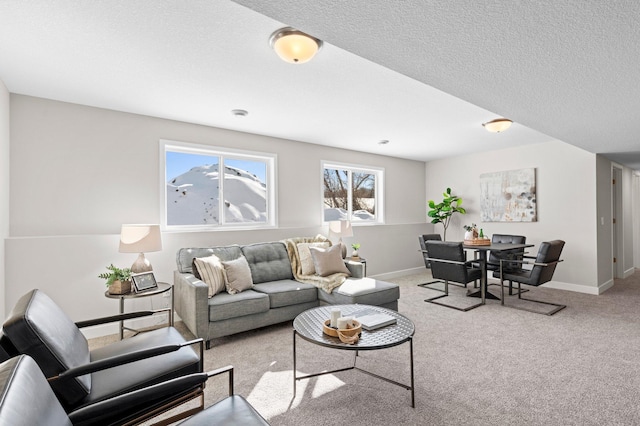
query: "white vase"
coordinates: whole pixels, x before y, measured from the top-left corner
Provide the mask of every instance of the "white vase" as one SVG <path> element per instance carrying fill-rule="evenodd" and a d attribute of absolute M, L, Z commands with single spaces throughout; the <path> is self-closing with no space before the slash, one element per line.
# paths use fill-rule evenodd
<path fill-rule="evenodd" d="M 466 231 L 464 237 L 465 240 L 473 240 L 474 238 L 474 234 L 473 230 L 469 231 Z"/>

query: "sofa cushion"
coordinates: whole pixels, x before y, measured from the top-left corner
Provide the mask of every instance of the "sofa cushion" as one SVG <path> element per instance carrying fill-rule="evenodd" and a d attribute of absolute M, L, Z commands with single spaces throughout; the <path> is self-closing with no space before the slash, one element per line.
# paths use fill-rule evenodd
<path fill-rule="evenodd" d="M 315 269 L 317 274 L 323 277 L 337 273 L 345 273 L 350 276 L 350 272 L 347 267 L 346 267 L 342 258 L 341 249 L 341 245 L 336 245 L 326 249 L 315 247 L 310 247 L 310 251 L 314 262 Z"/>
<path fill-rule="evenodd" d="M 309 247 L 318 247 L 326 249 L 330 247 L 330 242 L 313 242 L 311 243 L 298 243 L 296 247 L 298 251 L 298 256 L 300 261 L 301 271 L 301 275 L 314 275 L 316 272 L 314 262 Z"/>
<path fill-rule="evenodd" d="M 215 255 L 223 261 L 227 261 L 235 259 L 242 255 L 242 252 L 239 245 L 228 246 L 205 248 L 182 248 L 177 252 L 176 259 L 178 271 L 182 273 L 193 273 L 193 259 L 196 258 L 209 257 L 207 256 Z"/>
<path fill-rule="evenodd" d="M 241 249 L 249 264 L 254 284 L 289 279 L 293 279 L 293 274 L 291 269 L 291 265 L 285 245 L 281 242 L 269 242 L 267 243 L 260 243 L 243 246 Z"/>
<path fill-rule="evenodd" d="M 275 308 L 303 303 L 317 301 L 317 288 L 311 284 L 307 284 L 292 280 L 279 280 L 255 285 L 253 290 L 269 295 L 270 307 Z"/>
<path fill-rule="evenodd" d="M 252 288 L 253 284 L 250 268 L 245 257 L 242 256 L 237 259 L 229 261 L 225 261 L 221 262 L 224 267 L 224 279 L 227 292 L 231 294 L 236 294 Z"/>
<path fill-rule="evenodd" d="M 223 292 L 208 300 L 209 308 L 209 321 L 214 322 L 268 311 L 270 306 L 269 295 L 251 290 L 247 290 L 233 295 Z"/>
<path fill-rule="evenodd" d="M 226 289 L 226 284 L 224 274 L 224 267 L 219 258 L 214 255 L 202 258 L 194 258 L 194 276 L 208 284 L 208 297 L 210 298 Z"/>
<path fill-rule="evenodd" d="M 323 292 L 318 292 L 318 298 L 323 302 L 329 304 L 352 304 L 356 303 L 380 306 L 396 301 L 400 297 L 399 285 L 369 278 L 362 278 L 360 279 L 347 279 L 342 285 L 338 287 L 330 294 Z"/>

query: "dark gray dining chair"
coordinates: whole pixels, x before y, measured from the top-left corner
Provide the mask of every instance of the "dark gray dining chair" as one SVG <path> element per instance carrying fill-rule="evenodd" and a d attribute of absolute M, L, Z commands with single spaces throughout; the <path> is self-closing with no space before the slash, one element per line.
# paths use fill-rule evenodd
<path fill-rule="evenodd" d="M 558 263 L 563 261 L 560 258 L 565 242 L 561 240 L 555 240 L 547 242 L 541 242 L 537 256 L 523 256 L 523 260 L 503 259 L 500 260 L 501 267 L 493 275 L 500 278 L 502 299 L 501 304 L 509 307 L 547 315 L 552 315 L 565 308 L 566 305 L 525 298 L 521 296 L 522 293 L 521 284 L 532 286 L 539 286 L 547 282 L 551 281 Z M 549 312 L 541 312 L 521 306 L 509 306 L 505 304 L 504 287 L 504 281 L 509 281 L 510 288 L 513 282 L 517 282 L 518 286 L 518 299 L 548 305 L 556 307 Z M 521 265 L 521 268 L 507 270 L 504 266 L 510 263 L 517 263 Z M 524 264 L 532 267 L 529 269 L 523 269 Z M 529 261 L 525 259 L 533 259 L 533 261 Z"/>
<path fill-rule="evenodd" d="M 525 249 L 513 249 L 515 250 L 503 251 L 490 251 L 487 263 L 487 270 L 497 271 L 500 267 L 500 260 L 506 260 L 503 263 L 503 268 L 508 271 L 511 270 L 517 270 L 521 268 L 521 264 L 507 261 L 510 260 L 521 261 L 525 253 Z M 526 237 L 521 235 L 499 234 L 492 234 L 492 243 L 513 244 L 526 244 Z M 513 295 L 513 288 L 510 284 L 509 289 L 509 295 Z M 523 292 L 529 291 L 524 288 Z"/>
<path fill-rule="evenodd" d="M 425 260 L 429 260 L 431 263 L 432 278 L 444 281 L 444 290 L 432 288 L 430 289 L 441 291 L 445 294 L 426 299 L 424 301 L 462 311 L 467 311 L 484 304 L 484 288 L 481 302 L 464 308 L 446 304 L 439 300 L 449 295 L 448 286 L 450 281 L 464 285 L 482 278 L 482 269 L 473 267 L 471 261 L 467 261 L 462 242 L 426 241 L 425 244 L 428 256 Z"/>
<path fill-rule="evenodd" d="M 426 246 L 426 241 L 442 241 L 440 234 L 423 234 L 418 237 L 422 255 L 424 259 L 425 266 L 427 269 L 431 269 L 431 262 L 430 262 Z M 442 280 L 434 280 L 424 283 L 418 284 L 416 285 L 423 287 L 428 287 L 433 284 L 442 283 Z"/>

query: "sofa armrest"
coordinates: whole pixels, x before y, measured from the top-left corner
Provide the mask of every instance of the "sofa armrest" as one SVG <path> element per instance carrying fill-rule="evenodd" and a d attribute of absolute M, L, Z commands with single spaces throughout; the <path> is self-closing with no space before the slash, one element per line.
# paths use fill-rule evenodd
<path fill-rule="evenodd" d="M 355 261 L 345 260 L 345 264 L 347 268 L 350 272 L 352 278 L 364 278 L 365 274 L 364 268 L 365 268 L 364 264 L 360 262 Z"/>
<path fill-rule="evenodd" d="M 206 342 L 208 339 L 209 318 L 208 299 L 208 285 L 191 274 L 174 271 L 174 302 L 175 310 L 178 315 L 191 332 L 198 338 L 203 338 Z"/>

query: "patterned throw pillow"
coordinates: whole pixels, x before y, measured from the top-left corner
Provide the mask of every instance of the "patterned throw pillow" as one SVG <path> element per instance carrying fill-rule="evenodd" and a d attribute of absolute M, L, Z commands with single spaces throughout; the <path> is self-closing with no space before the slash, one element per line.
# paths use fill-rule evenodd
<path fill-rule="evenodd" d="M 324 277 L 339 272 L 351 275 L 342 258 L 341 245 L 336 245 L 326 249 L 311 247 L 309 248 L 312 256 L 316 272 L 319 275 Z"/>
<path fill-rule="evenodd" d="M 297 243 L 298 256 L 300 261 L 302 275 L 314 275 L 316 272 L 315 267 L 312 256 L 310 251 L 310 247 L 317 247 L 325 249 L 329 248 L 330 246 L 329 242 L 316 242 L 312 243 Z"/>
<path fill-rule="evenodd" d="M 225 282 L 227 292 L 231 294 L 236 294 L 253 287 L 253 282 L 249 264 L 244 256 L 243 256 L 231 261 L 223 261 Z"/>
<path fill-rule="evenodd" d="M 224 268 L 219 258 L 214 255 L 202 258 L 194 258 L 193 262 L 201 280 L 208 284 L 209 289 L 208 292 L 208 297 L 210 298 L 219 293 L 225 290 Z"/>

